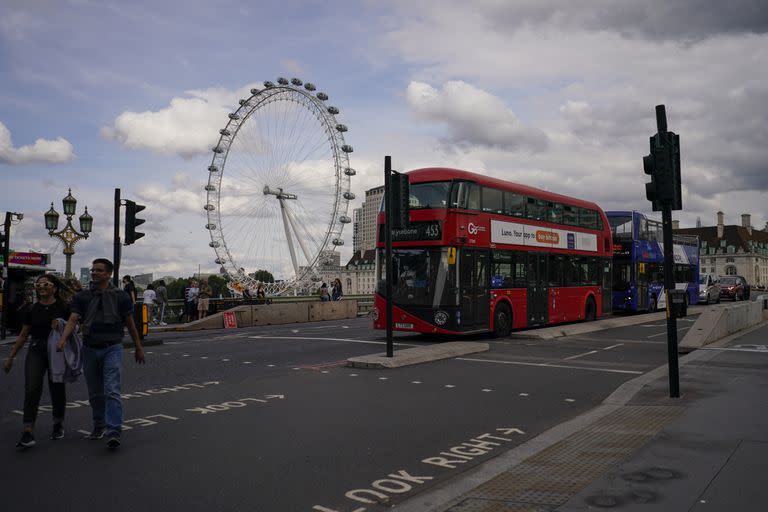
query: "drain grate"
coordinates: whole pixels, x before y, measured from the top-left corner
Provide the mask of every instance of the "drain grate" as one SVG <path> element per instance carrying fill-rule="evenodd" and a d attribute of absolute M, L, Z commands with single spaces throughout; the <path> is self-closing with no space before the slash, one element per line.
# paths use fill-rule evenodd
<path fill-rule="evenodd" d="M 542 451 L 518 465 L 502 473 L 456 500 L 446 511 L 451 512 L 530 512 L 549 511 L 561 505 L 645 443 L 681 412 L 682 408 L 671 406 L 625 406 L 603 417 L 591 425 Z"/>

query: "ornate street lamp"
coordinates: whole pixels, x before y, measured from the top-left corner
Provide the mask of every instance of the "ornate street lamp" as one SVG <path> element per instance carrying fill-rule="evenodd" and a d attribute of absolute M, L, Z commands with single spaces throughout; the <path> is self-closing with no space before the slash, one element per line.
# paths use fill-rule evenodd
<path fill-rule="evenodd" d="M 67 223 L 61 231 L 55 231 L 58 227 L 59 213 L 55 211 L 52 202 L 50 210 L 44 214 L 45 222 L 45 226 L 48 231 L 50 236 L 58 238 L 63 242 L 64 246 L 63 252 L 66 257 L 66 266 L 65 277 L 69 278 L 72 277 L 71 266 L 71 257 L 75 253 L 74 247 L 77 242 L 82 239 L 87 239 L 90 232 L 92 232 L 93 222 L 93 218 L 85 207 L 85 213 L 79 217 L 80 229 L 79 233 L 72 225 L 72 218 L 75 214 L 77 201 L 71 194 L 71 189 L 69 189 L 69 193 L 63 200 L 63 211 L 67 218 Z"/>

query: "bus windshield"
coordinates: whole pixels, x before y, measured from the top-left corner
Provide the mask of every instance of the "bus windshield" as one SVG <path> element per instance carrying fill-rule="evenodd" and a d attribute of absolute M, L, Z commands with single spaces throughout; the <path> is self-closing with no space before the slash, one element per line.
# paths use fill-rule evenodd
<path fill-rule="evenodd" d="M 393 285 L 392 290 L 394 303 L 401 304 L 430 306 L 435 307 L 456 305 L 458 296 L 456 286 L 456 265 L 448 265 L 447 247 L 435 249 L 393 249 L 392 256 Z M 379 264 L 378 269 L 378 293 L 386 295 L 386 286 L 384 264 Z M 384 263 L 384 250 L 379 249 L 379 261 Z"/>
<path fill-rule="evenodd" d="M 609 216 L 609 222 L 614 240 L 623 238 L 630 239 L 632 238 L 632 218 L 631 214 L 626 216 Z"/>
<path fill-rule="evenodd" d="M 409 205 L 410 209 L 429 209 L 446 208 L 448 204 L 450 188 L 451 183 L 447 181 L 439 182 L 415 183 L 409 185 Z"/>

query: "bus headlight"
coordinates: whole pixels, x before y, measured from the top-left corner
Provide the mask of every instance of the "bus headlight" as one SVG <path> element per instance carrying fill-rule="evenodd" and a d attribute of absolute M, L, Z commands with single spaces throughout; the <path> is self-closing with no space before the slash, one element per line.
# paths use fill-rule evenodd
<path fill-rule="evenodd" d="M 434 321 L 436 325 L 441 325 L 439 326 L 445 325 L 448 320 L 449 316 L 445 311 L 439 310 L 434 314 Z"/>

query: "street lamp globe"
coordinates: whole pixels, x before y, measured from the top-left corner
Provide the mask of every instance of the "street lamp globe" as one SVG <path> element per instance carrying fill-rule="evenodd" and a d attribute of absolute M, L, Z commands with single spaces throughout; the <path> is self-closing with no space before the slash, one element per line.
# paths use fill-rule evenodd
<path fill-rule="evenodd" d="M 51 209 L 44 214 L 45 220 L 45 226 L 48 231 L 55 231 L 58 227 L 59 214 L 55 210 L 51 202 Z"/>
<path fill-rule="evenodd" d="M 75 212 L 77 201 L 71 194 L 71 187 L 68 194 L 63 200 L 63 204 L 64 214 L 69 217 L 74 216 Z"/>
<path fill-rule="evenodd" d="M 85 213 L 79 217 L 80 226 L 82 233 L 87 235 L 92 231 L 93 221 L 93 217 L 89 214 L 86 205 L 85 209 Z"/>

